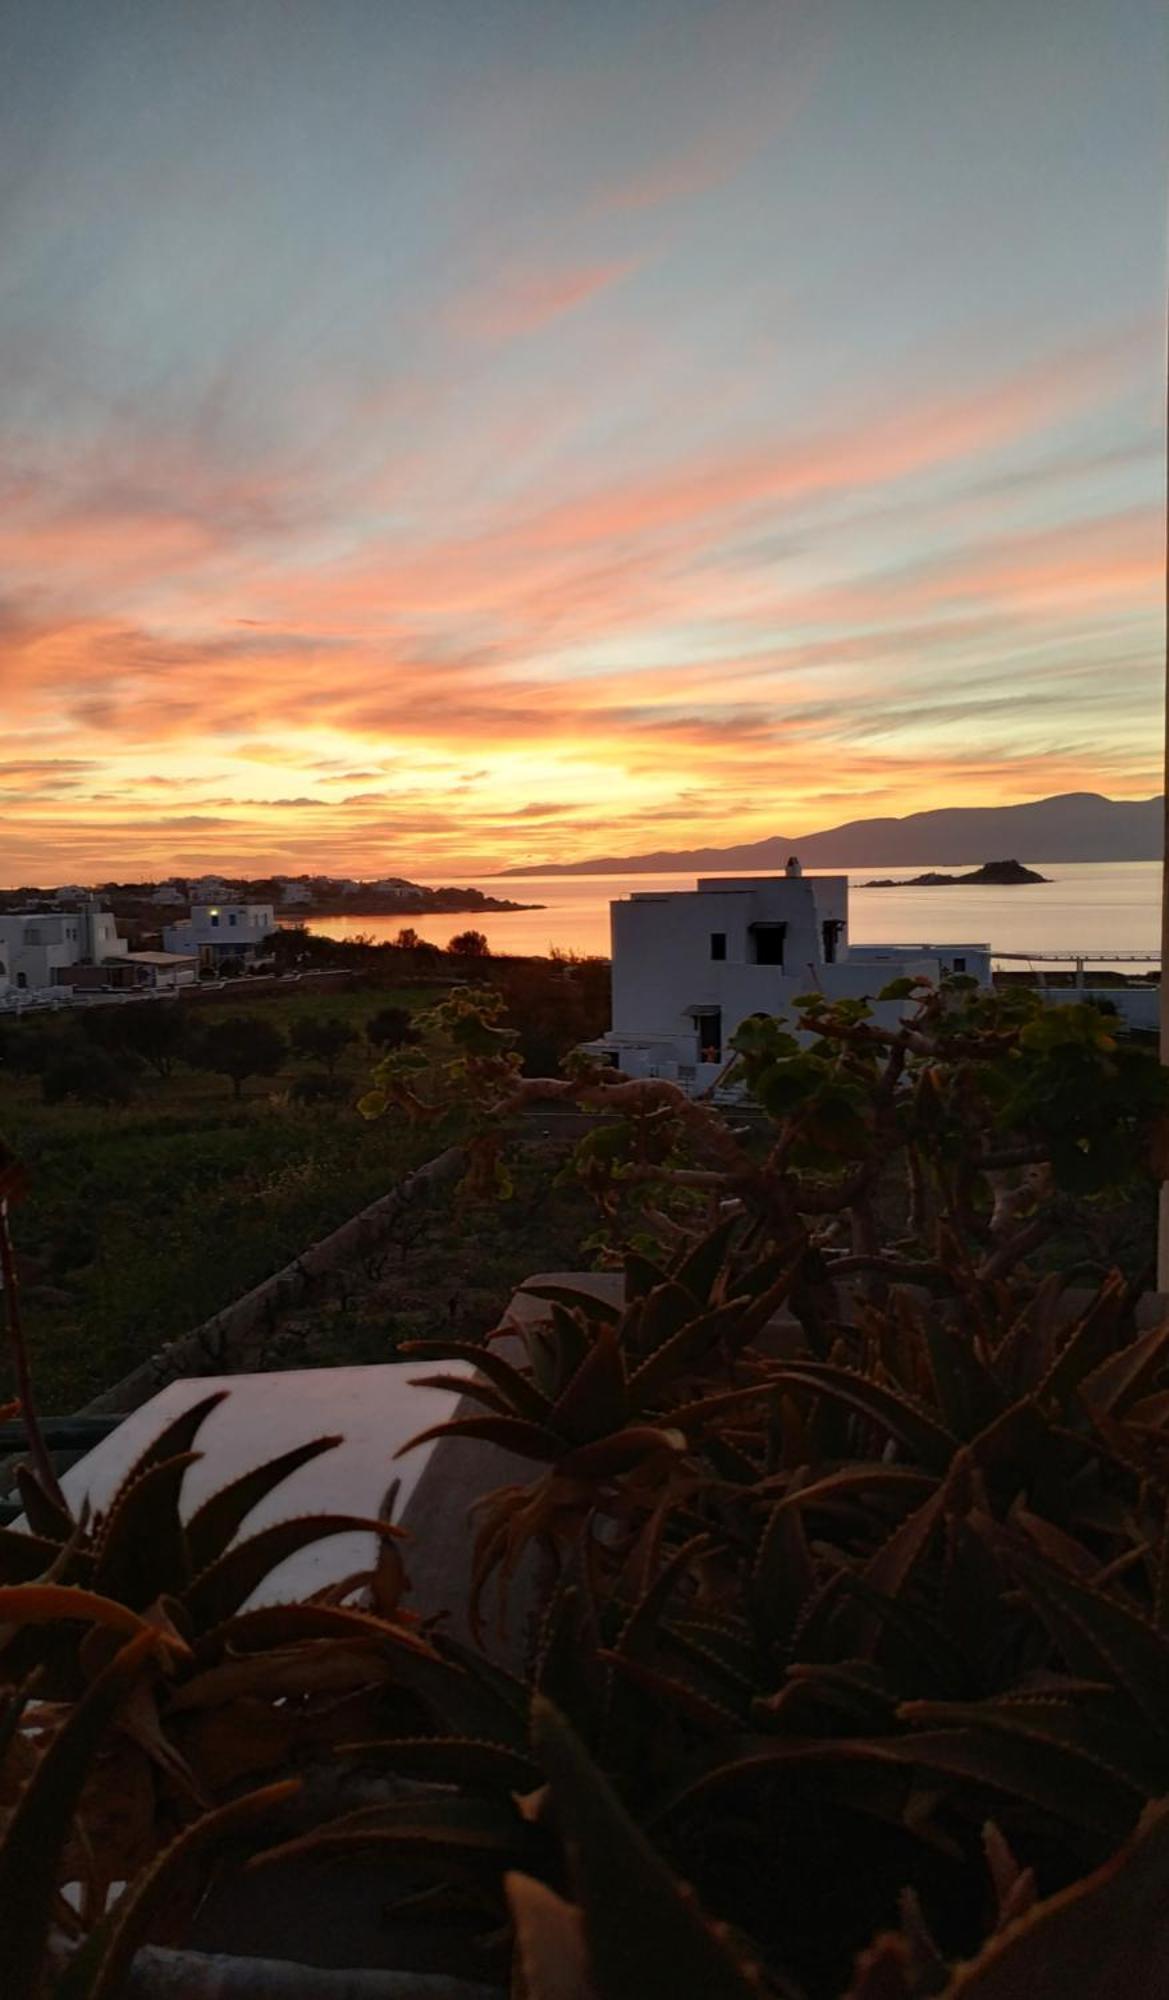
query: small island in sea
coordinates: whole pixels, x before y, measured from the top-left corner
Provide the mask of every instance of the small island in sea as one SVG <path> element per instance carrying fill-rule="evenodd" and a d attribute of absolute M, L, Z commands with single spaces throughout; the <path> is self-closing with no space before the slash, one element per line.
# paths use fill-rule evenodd
<path fill-rule="evenodd" d="M 886 878 L 870 881 L 860 886 L 867 888 L 886 888 L 912 886 L 928 887 L 965 885 L 986 886 L 1009 886 L 1047 882 L 1051 879 L 1013 859 L 986 863 L 975 870 L 961 874 L 927 872 L 912 878 Z"/>

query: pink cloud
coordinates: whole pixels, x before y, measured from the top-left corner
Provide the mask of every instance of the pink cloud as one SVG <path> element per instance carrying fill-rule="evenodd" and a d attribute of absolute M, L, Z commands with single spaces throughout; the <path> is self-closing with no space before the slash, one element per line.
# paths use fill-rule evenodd
<path fill-rule="evenodd" d="M 447 319 L 454 331 L 467 338 L 489 341 L 504 340 L 532 335 L 611 289 L 638 268 L 639 259 L 626 259 L 541 270 L 503 272 L 477 290 L 473 290 L 451 306 Z"/>

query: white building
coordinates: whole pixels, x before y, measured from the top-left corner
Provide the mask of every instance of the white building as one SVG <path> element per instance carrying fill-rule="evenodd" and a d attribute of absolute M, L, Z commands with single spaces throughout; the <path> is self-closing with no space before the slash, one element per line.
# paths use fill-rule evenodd
<path fill-rule="evenodd" d="M 752 1014 L 786 1015 L 793 1028 L 799 1021 L 790 1010 L 795 997 L 815 991 L 830 999 L 861 998 L 871 1001 L 894 978 L 922 976 L 936 983 L 946 974 L 964 973 L 990 985 L 990 947 L 986 944 L 908 944 L 857 946 L 850 941 L 848 922 L 848 877 L 840 875 L 804 876 L 794 856 L 783 876 L 700 878 L 695 891 L 638 893 L 612 904 L 612 1028 L 587 1048 L 634 1076 L 661 1075 L 700 1091 L 714 1081 L 729 1056 L 729 1041 L 742 1021 Z M 875 1019 L 895 1026 L 905 1004 L 887 1001 L 874 1007 Z"/>
<path fill-rule="evenodd" d="M 0 914 L 0 959 L 10 992 L 38 991 L 66 983 L 69 968 L 81 965 L 99 968 L 113 962 L 121 964 L 127 952 L 126 940 L 118 936 L 114 915 L 98 906 L 96 898 L 88 898 L 78 911 L 22 911 Z"/>
<path fill-rule="evenodd" d="M 189 916 L 163 929 L 165 952 L 195 956 L 201 965 L 214 968 L 225 959 L 251 961 L 277 927 L 273 904 L 224 903 L 192 904 Z"/>

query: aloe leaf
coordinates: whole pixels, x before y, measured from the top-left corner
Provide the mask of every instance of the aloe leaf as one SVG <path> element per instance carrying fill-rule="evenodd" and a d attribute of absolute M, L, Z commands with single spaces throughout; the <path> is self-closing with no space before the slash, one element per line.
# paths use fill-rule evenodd
<path fill-rule="evenodd" d="M 1038 1903 L 1006 1931 L 991 1940 L 974 1961 L 958 1969 L 947 1988 L 945 2000 L 1014 2000 L 1025 1994 L 1032 2000 L 1071 2000 L 1078 1992 L 1095 2000 L 1127 2000 L 1163 1992 L 1169 1951 L 1169 1806 L 1162 1802 L 1148 1810 L 1136 1835 L 1096 1871 L 1051 1898 Z"/>
<path fill-rule="evenodd" d="M 710 1299 L 716 1281 L 723 1268 L 733 1239 L 740 1225 L 739 1217 L 731 1216 L 720 1223 L 689 1250 L 671 1274 L 675 1282 L 688 1290 L 700 1306 L 705 1306 Z"/>
<path fill-rule="evenodd" d="M 616 1652 L 630 1656 L 641 1656 L 645 1650 L 643 1641 L 648 1639 L 652 1648 L 655 1631 L 665 1605 L 683 1573 L 696 1557 L 711 1546 L 711 1537 L 704 1532 L 690 1538 L 662 1562 L 628 1614 L 616 1642 Z"/>
<path fill-rule="evenodd" d="M 1073 1328 L 1056 1358 L 1035 1391 L 1037 1400 L 1058 1410 L 1066 1405 L 1072 1394 L 1097 1365 L 1115 1350 L 1117 1325 L 1127 1292 L 1126 1282 L 1114 1273 L 1101 1287 L 1091 1306 Z"/>
<path fill-rule="evenodd" d="M 764 1649 L 786 1646 L 815 1587 L 815 1575 L 802 1512 L 795 1503 L 802 1500 L 809 1489 L 802 1487 L 803 1472 L 792 1481 L 794 1490 L 775 1502 L 765 1525 L 745 1588 L 746 1602 Z"/>
<path fill-rule="evenodd" d="M 482 1417 L 454 1418 L 433 1426 L 411 1439 L 394 1454 L 400 1457 L 423 1444 L 439 1439 L 465 1438 L 496 1445 L 519 1456 L 543 1462 L 556 1462 L 566 1450 L 565 1441 L 554 1431 L 521 1419 L 489 1415 Z"/>
<path fill-rule="evenodd" d="M 743 1696 L 754 1697 L 758 1691 L 759 1666 L 755 1648 L 740 1643 L 729 1644 L 726 1636 L 702 1621 L 675 1619 L 659 1628 L 662 1645 L 681 1654 L 684 1658 L 704 1672 L 708 1683 L 714 1682 L 729 1704 Z"/>
<path fill-rule="evenodd" d="M 14 1585 L 33 1581 L 49 1572 L 61 1558 L 61 1544 L 55 1539 L 48 1539 L 34 1533 L 0 1527 L 0 1583 Z M 89 1567 L 85 1552 L 78 1552 Z"/>
<path fill-rule="evenodd" d="M 1010 1694 L 978 1702 L 911 1701 L 900 1705 L 900 1717 L 918 1726 L 961 1726 L 1043 1740 L 1091 1763 L 1147 1800 L 1169 1788 L 1166 1758 L 1150 1741 L 1141 1721 L 1115 1715 L 1083 1692 Z"/>
<path fill-rule="evenodd" d="M 186 1524 L 185 1535 L 192 1572 L 197 1575 L 223 1554 L 252 1509 L 292 1473 L 342 1442 L 340 1435 L 326 1435 L 306 1442 L 251 1469 L 213 1494 L 194 1511 Z"/>
<path fill-rule="evenodd" d="M 512 1921 L 515 1957 L 522 1985 L 516 1989 L 527 2000 L 597 2000 L 596 1990 L 589 1979 L 581 1912 L 536 1878 L 510 1870 L 503 1879 Z"/>
<path fill-rule="evenodd" d="M 424 1656 L 406 1649 L 395 1659 L 394 1682 L 421 1704 L 436 1733 L 496 1742 L 522 1757 L 529 1753 L 527 1693 L 520 1708 L 516 1708 L 509 1691 L 498 1686 L 492 1666 L 463 1648 L 456 1651 L 451 1641 L 442 1641 L 443 1652 Z M 456 1653 L 454 1658 L 443 1657 L 446 1652 Z"/>
<path fill-rule="evenodd" d="M 78 1525 L 66 1506 L 48 1492 L 30 1466 L 20 1464 L 17 1468 L 16 1477 L 25 1515 L 32 1533 L 62 1545 L 68 1542 L 75 1533 Z"/>
<path fill-rule="evenodd" d="M 229 1390 L 219 1390 L 210 1393 L 183 1410 L 162 1429 L 128 1470 L 120 1486 L 111 1499 L 107 1513 L 116 1507 L 123 1492 L 158 1464 L 189 1452 L 205 1420 L 228 1396 Z"/>
<path fill-rule="evenodd" d="M 581 1312 L 587 1317 L 614 1326 L 621 1321 L 623 1309 L 621 1304 L 598 1295 L 589 1290 L 555 1283 L 527 1282 L 519 1287 L 522 1294 L 550 1303 L 555 1303 Z"/>
<path fill-rule="evenodd" d="M 574 1444 L 585 1444 L 619 1430 L 626 1420 L 627 1386 L 617 1329 L 609 1324 L 598 1329 L 588 1351 L 577 1370 L 562 1390 L 553 1407 L 549 1422 Z"/>
<path fill-rule="evenodd" d="M 638 1325 L 638 1348 L 651 1356 L 693 1318 L 694 1302 L 691 1292 L 670 1277 L 663 1282 L 657 1285 L 640 1301 L 640 1315 Z"/>
<path fill-rule="evenodd" d="M 1109 1355 L 1079 1382 L 1079 1396 L 1094 1410 L 1113 1417 L 1122 1416 L 1131 1404 L 1143 1395 L 1161 1372 L 1169 1356 L 1169 1319 L 1164 1324 L 1154 1327 L 1115 1354 Z"/>
<path fill-rule="evenodd" d="M 102 1626 L 134 1637 L 146 1630 L 153 1630 L 157 1641 L 184 1655 L 188 1648 L 161 1628 L 147 1626 L 137 1612 L 119 1602 L 78 1586 L 34 1583 L 0 1587 L 0 1624 L 11 1624 L 18 1627 L 69 1621 Z"/>
<path fill-rule="evenodd" d="M 803 1663 L 788 1668 L 784 1687 L 767 1701 L 755 1703 L 755 1719 L 780 1718 L 787 1727 L 792 1710 L 800 1714 L 810 1698 L 821 1713 L 828 1709 L 844 1721 L 840 1733 L 847 1736 L 859 1733 L 885 1733 L 891 1725 L 896 1704 L 879 1672 L 868 1661 L 855 1661 Z"/>
<path fill-rule="evenodd" d="M 196 1661 L 202 1667 L 226 1652 L 234 1656 L 315 1639 L 341 1637 L 363 1638 L 402 1646 L 427 1658 L 437 1658 L 428 1642 L 408 1627 L 383 1619 L 374 1613 L 350 1607 L 300 1603 L 281 1603 L 238 1613 L 203 1633 L 196 1648 Z"/>
<path fill-rule="evenodd" d="M 1025 1584 L 1030 1603 L 1065 1657 L 1070 1670 L 1120 1687 L 1143 1714 L 1162 1744 L 1169 1745 L 1169 1641 L 1152 1623 L 1105 1591 L 1085 1584 L 1014 1545 L 1008 1545 L 1009 1560 Z"/>
<path fill-rule="evenodd" d="M 381 1538 L 400 1535 L 401 1531 L 375 1519 L 341 1514 L 324 1514 L 290 1518 L 272 1525 L 231 1548 L 193 1579 L 182 1600 L 198 1629 L 227 1619 L 283 1560 L 312 1544 L 341 1532 L 359 1531 Z"/>
<path fill-rule="evenodd" d="M 914 2000 L 921 1991 L 914 1955 L 906 1938 L 899 1932 L 885 1932 L 878 1936 L 857 1958 L 850 1987 L 843 2000 Z"/>
<path fill-rule="evenodd" d="M 655 1289 L 667 1281 L 667 1273 L 637 1249 L 630 1248 L 626 1251 L 624 1259 L 625 1297 L 629 1304 L 644 1300 Z"/>
<path fill-rule="evenodd" d="M 483 1378 L 464 1378 L 453 1374 L 439 1373 L 411 1378 L 411 1386 L 453 1394 L 461 1401 L 465 1400 L 478 1404 L 494 1415 L 510 1420 L 516 1413 L 504 1393 Z M 545 1403 L 545 1414 L 549 1406 Z"/>
<path fill-rule="evenodd" d="M 696 1687 L 693 1683 L 647 1662 L 611 1649 L 600 1648 L 598 1655 L 600 1661 L 653 1697 L 658 1712 L 675 1711 L 718 1735 L 743 1728 L 744 1718 L 739 1709 Z"/>
<path fill-rule="evenodd" d="M 925 1339 L 942 1418 L 950 1429 L 963 1438 L 971 1438 L 986 1427 L 1003 1409 L 1005 1399 L 993 1377 L 979 1360 L 968 1337 L 943 1321 L 935 1313 L 930 1316 L 925 1327 Z"/>
<path fill-rule="evenodd" d="M 787 1472 L 757 1482 L 754 1492 L 770 1503 L 772 1514 L 818 1506 L 828 1508 L 836 1501 L 846 1502 L 884 1493 L 896 1497 L 926 1494 L 937 1485 L 934 1476 L 914 1468 L 872 1461 L 850 1464 L 805 1485 L 796 1486 L 792 1474 Z M 787 1490 L 776 1500 L 776 1489 L 785 1486 Z"/>
<path fill-rule="evenodd" d="M 0 1841 L 0 1908 L 4 1913 L 4 2000 L 40 2000 L 44 1962 L 54 1911 L 62 1850 L 97 1751 L 119 1707 L 158 1650 L 159 1634 L 135 1621 L 138 1631 L 96 1678 L 49 1745 L 20 1796 Z"/>
<path fill-rule="evenodd" d="M 364 1768 L 386 1768 L 420 1781 L 505 1792 L 533 1790 L 542 1782 L 538 1764 L 504 1744 L 458 1735 L 435 1735 L 373 1740 L 339 1745 L 335 1755 L 360 1759 Z"/>
<path fill-rule="evenodd" d="M 669 1993 L 672 2000 L 758 2000 L 759 1988 L 753 1969 L 738 1959 L 632 1820 L 562 1717 L 549 1703 L 537 1696 L 532 1706 L 535 1747 L 550 1780 L 560 1822 L 564 1830 L 575 1893 L 581 1908 L 593 1977 L 605 2000 L 644 2000 L 651 1993 Z"/>
<path fill-rule="evenodd" d="M 841 1595 L 857 1597 L 878 1620 L 886 1636 L 881 1643 L 882 1663 L 889 1667 L 888 1652 L 898 1640 L 897 1668 L 904 1691 L 923 1686 L 945 1689 L 959 1698 L 970 1691 L 973 1675 L 971 1664 L 939 1619 L 908 1599 L 890 1596 L 873 1588 L 863 1575 L 846 1570 L 841 1571 Z"/>
<path fill-rule="evenodd" d="M 930 1730 L 902 1738 L 884 1738 L 853 1746 L 854 1755 L 880 1758 L 985 1786 L 1051 1813 L 1069 1825 L 1114 1840 L 1122 1839 L 1132 1826 L 1143 1802 L 1141 1794 L 1124 1779 L 1102 1768 L 1098 1762 L 1037 1734 L 964 1728 Z"/>
<path fill-rule="evenodd" d="M 784 1364 L 753 1387 L 720 1393 L 670 1411 L 670 1422 L 685 1430 L 701 1427 L 719 1417 L 786 1390 L 803 1388 L 845 1405 L 903 1444 L 921 1465 L 938 1472 L 946 1470 L 960 1441 L 915 1401 L 859 1372 L 835 1364 L 810 1362 Z"/>
<path fill-rule="evenodd" d="M 116 1597 L 139 1610 L 162 1594 L 179 1595 L 189 1581 L 189 1561 L 179 1510 L 179 1498 L 187 1469 L 201 1455 L 189 1452 L 151 1464 L 121 1486 L 113 1506 L 105 1517 L 95 1550 L 94 1587 L 105 1595 Z"/>
<path fill-rule="evenodd" d="M 630 1469 L 656 1453 L 683 1454 L 687 1442 L 679 1429 L 639 1425 L 628 1425 L 621 1430 L 577 1447 L 562 1458 L 557 1469 L 568 1479 L 603 1480 Z"/>
<path fill-rule="evenodd" d="M 523 1820 L 514 1805 L 495 1799 L 447 1794 L 436 1797 L 421 1795 L 359 1809 L 258 1855 L 248 1865 L 250 1871 L 302 1857 L 326 1860 L 357 1852 L 380 1852 L 416 1867 L 437 1865 L 442 1873 L 460 1865 L 497 1882 L 500 1871 L 508 1866 L 534 1867 L 544 1860 L 545 1839 L 536 1828 Z"/>
<path fill-rule="evenodd" d="M 744 1296 L 691 1318 L 656 1349 L 633 1373 L 630 1383 L 631 1408 L 641 1411 L 658 1401 L 727 1335 L 738 1334 L 742 1345 L 766 1313 Z"/>
<path fill-rule="evenodd" d="M 922 1505 L 904 1519 L 869 1559 L 861 1572 L 864 1583 L 888 1601 L 898 1598 L 927 1550 L 940 1521 L 947 1496 L 945 1486 L 940 1486 Z M 860 1628 L 859 1650 L 867 1656 L 875 1649 L 882 1627 L 882 1617 L 869 1612 L 858 1620 Z"/>
<path fill-rule="evenodd" d="M 175 1904 L 189 1907 L 197 1901 L 203 1881 L 223 1849 L 294 1797 L 301 1787 L 298 1780 L 289 1780 L 257 1790 L 209 1812 L 177 1836 L 129 1885 L 119 1902 L 82 1945 L 53 1989 L 53 2000 L 117 2000 L 125 1988 L 134 1955 L 163 1920 L 173 1922 Z"/>
<path fill-rule="evenodd" d="M 462 1359 L 471 1362 L 482 1376 L 503 1394 L 515 1414 L 538 1423 L 546 1422 L 551 1404 L 529 1375 L 489 1347 L 454 1341 L 416 1340 L 400 1343 L 398 1350 L 400 1354 L 440 1360 Z M 466 1385 L 464 1393 L 470 1393 L 470 1385 Z"/>

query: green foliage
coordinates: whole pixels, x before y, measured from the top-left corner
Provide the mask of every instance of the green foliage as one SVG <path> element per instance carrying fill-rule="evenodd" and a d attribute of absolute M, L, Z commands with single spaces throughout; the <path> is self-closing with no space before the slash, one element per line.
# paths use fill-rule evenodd
<path fill-rule="evenodd" d="M 47 1063 L 41 1075 L 42 1096 L 45 1104 L 54 1105 L 70 1100 L 83 1104 L 113 1106 L 129 1104 L 135 1094 L 135 1072 L 140 1066 L 133 1057 L 117 1056 L 100 1049 L 87 1052 L 77 1049 L 62 1052 Z"/>
<path fill-rule="evenodd" d="M 303 1017 L 294 1023 L 289 1036 L 290 1045 L 295 1053 L 308 1059 L 323 1064 L 328 1074 L 333 1076 L 340 1056 L 356 1039 L 355 1029 L 343 1018 L 334 1015 L 316 1018 Z"/>
<path fill-rule="evenodd" d="M 379 1009 L 365 1024 L 365 1036 L 374 1049 L 385 1051 L 417 1042 L 419 1035 L 409 1011 L 405 1008 L 392 1006 Z"/>
<path fill-rule="evenodd" d="M 244 1081 L 255 1076 L 272 1076 L 282 1068 L 288 1053 L 288 1043 L 275 1025 L 261 1017 L 233 1014 L 206 1027 L 191 1046 L 190 1059 L 194 1064 L 230 1079 L 235 1097 L 239 1099 Z"/>
<path fill-rule="evenodd" d="M 160 1077 L 170 1077 L 177 1061 L 186 1054 L 190 1041 L 190 1016 L 179 998 L 134 1001 L 114 1007 L 97 1007 L 85 1010 L 80 1021 L 81 1034 L 104 1050 L 141 1059 Z"/>

